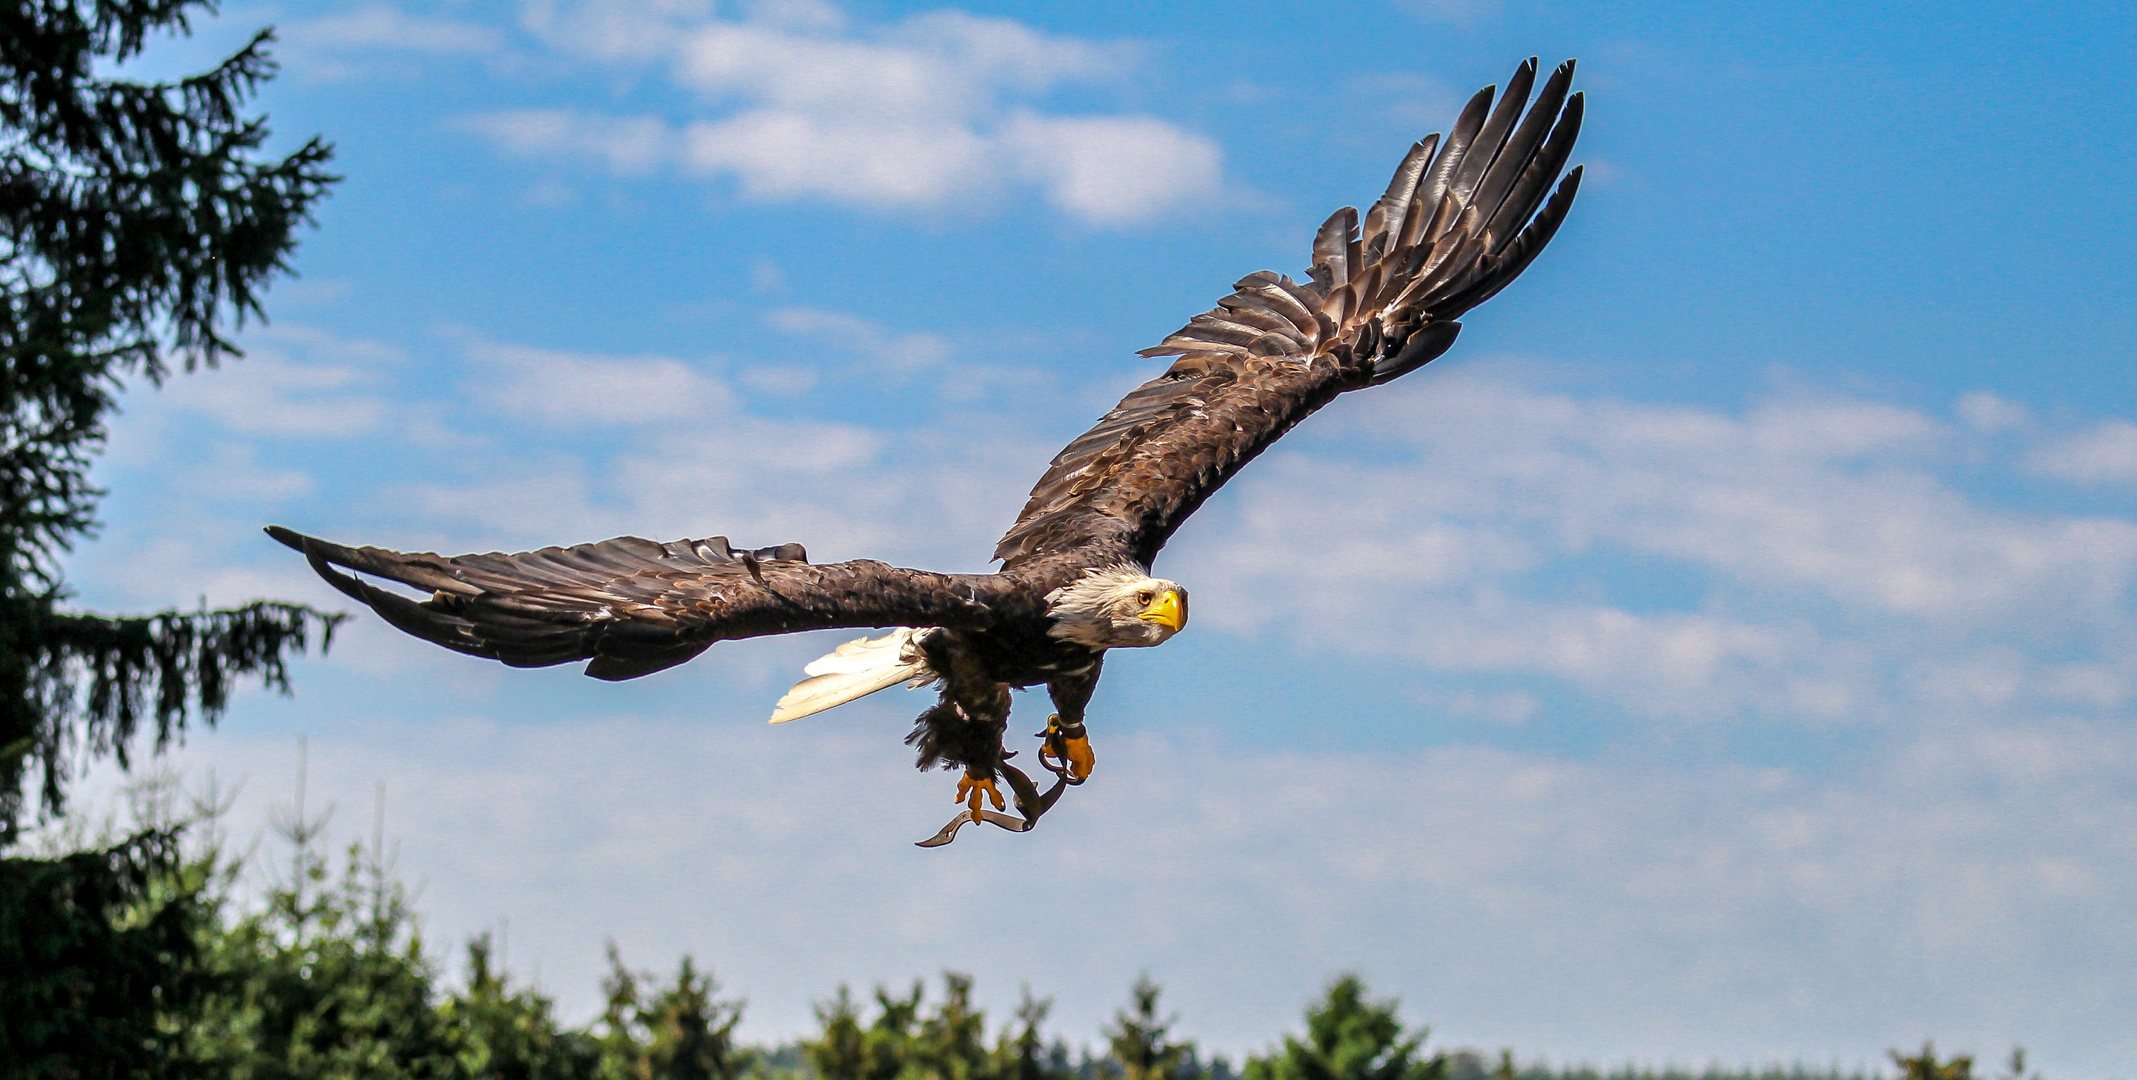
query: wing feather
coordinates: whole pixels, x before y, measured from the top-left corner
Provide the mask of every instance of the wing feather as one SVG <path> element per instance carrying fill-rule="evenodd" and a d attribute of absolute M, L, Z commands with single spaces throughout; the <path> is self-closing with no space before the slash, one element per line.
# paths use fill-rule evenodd
<path fill-rule="evenodd" d="M 1472 203 L 1482 208 L 1488 219 L 1496 214 L 1524 172 L 1535 160 L 1536 151 L 1561 113 L 1570 88 L 1571 69 L 1561 64 L 1552 74 L 1525 117 L 1514 131 L 1479 181 Z"/>
<path fill-rule="evenodd" d="M 1357 210 L 1347 206 L 1338 210 L 1327 219 L 1317 232 L 1312 251 L 1313 259 L 1311 277 L 1324 299 L 1329 290 L 1339 288 L 1348 282 L 1351 266 L 1351 245 L 1358 226 Z"/>
<path fill-rule="evenodd" d="M 995 616 L 1003 585 L 991 575 L 946 575 L 896 568 L 873 560 L 811 565 L 799 544 L 736 552 L 723 537 L 662 544 L 634 537 L 512 554 L 492 553 L 448 557 L 367 547 L 352 548 L 270 526 L 269 535 L 304 554 L 322 578 L 405 632 L 451 649 L 522 668 L 589 660 L 587 674 L 606 679 L 632 678 L 684 662 L 720 640 L 838 627 L 933 626 L 985 627 Z M 432 595 L 422 601 L 376 585 L 337 567 L 427 590 Z"/>
<path fill-rule="evenodd" d="M 1554 186 L 1579 135 L 1582 95 L 1570 93 L 1574 62 L 1560 64 L 1530 103 L 1538 68 L 1533 57 L 1516 70 L 1503 97 L 1489 86 L 1470 99 L 1448 135 L 1414 143 L 1364 218 L 1352 207 L 1338 209 L 1314 233 L 1307 281 L 1264 270 L 1240 279 L 1229 296 L 1141 355 L 1178 357 L 1163 375 L 1137 388 L 1056 456 L 995 553 L 1009 571 L 1071 551 L 1085 558 L 1152 559 L 1183 520 L 1231 476 L 1302 419 L 1343 392 L 1395 379 L 1445 352 L 1460 329 L 1458 318 L 1517 278 L 1554 235 L 1578 190 L 1579 168 Z"/>
<path fill-rule="evenodd" d="M 1519 66 L 1484 125 L 1450 181 L 1449 192 L 1466 204 L 1474 204 L 1478 186 L 1486 172 L 1498 158 L 1527 102 L 1537 69 L 1534 57 Z"/>
<path fill-rule="evenodd" d="M 1466 158 L 1470 147 L 1483 127 L 1492 105 L 1496 86 L 1487 86 L 1476 93 L 1467 104 L 1453 127 L 1421 186 L 1420 197 L 1428 203 L 1437 204 L 1444 200 L 1456 169 Z"/>

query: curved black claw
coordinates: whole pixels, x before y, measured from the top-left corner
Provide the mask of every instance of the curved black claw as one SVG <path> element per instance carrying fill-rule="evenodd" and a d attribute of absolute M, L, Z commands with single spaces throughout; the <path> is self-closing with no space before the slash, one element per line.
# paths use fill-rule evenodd
<path fill-rule="evenodd" d="M 916 846 L 927 848 L 943 846 L 952 842 L 963 825 L 973 821 L 973 811 L 966 810 L 958 813 L 934 836 L 924 841 L 916 842 Z M 979 810 L 979 816 L 985 821 L 1011 832 L 1022 832 L 1029 831 L 1034 822 L 989 810 Z"/>
<path fill-rule="evenodd" d="M 1011 787 L 1017 808 L 1027 822 L 1027 829 L 1036 824 L 1037 820 L 1053 806 L 1070 783 L 1065 776 L 1058 776 L 1053 786 L 1042 795 L 1028 776 L 1019 769 L 1004 763 L 998 767 L 1003 777 Z"/>
<path fill-rule="evenodd" d="M 1017 808 L 1022 817 L 1015 817 L 989 810 L 978 810 L 979 819 L 1011 832 L 1027 832 L 1034 828 L 1039 818 L 1054 806 L 1069 783 L 1065 777 L 1058 777 L 1054 785 L 1045 793 L 1041 794 L 1027 775 L 1012 765 L 998 764 L 998 770 L 1011 787 Z M 964 824 L 974 820 L 974 810 L 962 810 L 934 836 L 915 845 L 926 848 L 944 846 L 952 842 Z"/>

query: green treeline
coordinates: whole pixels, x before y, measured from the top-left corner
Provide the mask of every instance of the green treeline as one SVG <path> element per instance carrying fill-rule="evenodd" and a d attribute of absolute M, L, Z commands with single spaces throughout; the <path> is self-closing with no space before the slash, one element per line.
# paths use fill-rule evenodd
<path fill-rule="evenodd" d="M 1377 999 L 1358 977 L 1337 979 L 1305 1011 L 1302 1031 L 1280 1035 L 1267 1051 L 1235 1065 L 1177 1034 L 1156 982 L 1141 978 L 1094 1044 L 1075 1045 L 1047 1027 L 1051 1001 L 1026 992 L 1011 1016 L 991 1019 L 974 1001 L 971 977 L 946 971 L 934 993 L 922 981 L 859 995 L 842 985 L 816 1006 L 816 1032 L 791 1044 L 752 1047 L 735 1038 L 745 1003 L 724 994 L 712 971 L 687 955 L 665 974 L 632 969 L 612 946 L 601 1015 L 582 1025 L 559 1019 L 552 998 L 507 973 L 488 934 L 464 943 L 467 979 L 456 986 L 443 976 L 380 837 L 329 859 L 321 842 L 325 822 L 297 808 L 276 820 L 284 853 L 250 868 L 266 885 L 240 900 L 243 860 L 228 855 L 215 825 L 219 802 L 211 789 L 180 822 L 170 784 L 140 788 L 132 838 L 52 859 L 0 859 L 0 1077 L 228 1077 L 244 1080 L 391 1078 L 582 1080 L 1871 1080 L 1866 1074 L 1802 1068 L 1676 1071 L 1550 1067 L 1512 1055 L 1427 1049 L 1425 1029 L 1406 1026 L 1393 999 Z M 1973 1080 L 1972 1059 L 1893 1053 L 1901 1080 Z M 2015 1051 L 2003 1080 L 2041 1080 Z"/>

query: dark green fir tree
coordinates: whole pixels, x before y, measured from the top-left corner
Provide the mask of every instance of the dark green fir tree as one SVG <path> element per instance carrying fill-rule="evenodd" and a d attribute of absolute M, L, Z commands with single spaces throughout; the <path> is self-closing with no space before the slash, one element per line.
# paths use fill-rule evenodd
<path fill-rule="evenodd" d="M 992 1075 L 999 1080 L 1074 1080 L 1081 1072 L 1071 1060 L 1068 1045 L 1058 1038 L 1049 1040 L 1043 1032 L 1043 1027 L 1052 1010 L 1052 998 L 1036 998 L 1026 984 L 1016 1014 L 1016 1023 L 1003 1031 L 996 1045 Z"/>
<path fill-rule="evenodd" d="M 1357 976 L 1344 976 L 1330 985 L 1321 1001 L 1306 1010 L 1306 1038 L 1286 1036 L 1277 1052 L 1267 1057 L 1249 1058 L 1242 1073 L 1244 1080 L 1444 1080 L 1448 1061 L 1440 1054 L 1425 1058 L 1419 1054 L 1427 1032 L 1407 1032 L 1399 1017 L 1399 1004 L 1396 1000 L 1371 1001 L 1364 983 Z"/>
<path fill-rule="evenodd" d="M 1111 1024 L 1102 1030 L 1109 1053 L 1107 1061 L 1120 1080 L 1195 1080 L 1203 1074 L 1194 1042 L 1174 1040 L 1171 1030 L 1178 1017 L 1162 1017 L 1159 1002 L 1162 988 L 1145 973 L 1131 988 L 1131 1005 L 1118 1011 Z"/>
<path fill-rule="evenodd" d="M 239 353 L 228 334 L 261 311 L 260 292 L 295 248 L 297 231 L 336 178 L 325 171 L 330 149 L 316 138 L 286 156 L 267 155 L 265 117 L 245 113 L 246 101 L 272 73 L 265 30 L 214 69 L 176 82 L 143 83 L 104 74 L 138 55 L 153 36 L 187 33 L 191 16 L 213 10 L 197 0 L 0 0 L 0 327 L 0 842 L 15 837 L 32 798 L 56 810 L 71 767 L 90 757 L 125 756 L 146 723 L 160 747 L 194 717 L 215 718 L 237 680 L 248 675 L 285 688 L 285 658 L 331 628 L 333 617 L 293 604 L 259 603 L 236 609 L 115 617 L 71 611 L 57 559 L 92 529 L 98 493 L 87 476 L 124 379 L 160 383 L 175 368 L 189 370 Z"/>
<path fill-rule="evenodd" d="M 260 291 L 285 265 L 312 207 L 336 179 L 325 171 L 330 149 L 316 139 L 283 156 L 265 152 L 269 130 L 246 102 L 273 70 L 264 31 L 212 70 L 174 82 L 141 82 L 116 75 L 154 39 L 188 33 L 191 19 L 214 9 L 196 0 L 0 0 L 0 849 L 15 843 L 30 816 L 59 811 L 70 771 L 102 756 L 121 761 L 145 732 L 160 750 L 192 720 L 214 720 L 244 677 L 286 689 L 285 659 L 331 631 L 335 617 L 294 604 L 260 603 L 228 610 L 109 616 L 72 610 L 58 560 L 93 529 L 98 492 L 87 477 L 123 381 L 161 379 L 238 354 L 229 334 L 260 312 Z M 152 1076 L 170 1072 L 168 1012 L 187 1000 L 194 956 L 186 933 L 199 914 L 188 892 L 158 886 L 179 881 L 175 836 L 160 832 L 68 858 L 0 858 L 0 941 L 5 941 L 6 1000 L 0 1003 L 0 1056 L 17 1076 Z"/>
<path fill-rule="evenodd" d="M 625 966 L 614 943 L 608 947 L 612 973 L 603 981 L 608 1003 L 600 1023 L 598 1076 L 603 1080 L 735 1080 L 751 1069 L 754 1055 L 739 1046 L 734 1035 L 745 1002 L 718 998 L 719 984 L 710 971 L 700 973 L 693 958 L 683 956 L 673 982 L 665 982 L 649 972 L 635 972 Z"/>
<path fill-rule="evenodd" d="M 467 991 L 446 1001 L 440 1008 L 457 1035 L 460 1070 L 467 1076 L 489 1080 L 593 1080 L 599 1075 L 602 1048 L 592 1034 L 564 1027 L 557 1018 L 553 1000 L 533 988 L 513 986 L 507 972 L 496 961 L 490 936 L 484 934 L 468 942 L 469 973 Z"/>
<path fill-rule="evenodd" d="M 817 1004 L 815 1011 L 821 1028 L 817 1037 L 800 1042 L 803 1059 L 821 1080 L 897 1080 L 916 1056 L 914 1049 L 925 987 L 916 980 L 907 996 L 895 996 L 880 985 L 873 991 L 878 1015 L 865 1026 L 848 987 L 841 984 L 834 999 Z"/>

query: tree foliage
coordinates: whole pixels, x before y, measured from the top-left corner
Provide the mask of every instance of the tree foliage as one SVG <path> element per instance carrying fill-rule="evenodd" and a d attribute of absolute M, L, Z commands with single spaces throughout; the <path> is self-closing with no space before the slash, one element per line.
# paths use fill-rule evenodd
<path fill-rule="evenodd" d="M 1399 1018 L 1399 1001 L 1370 1001 L 1363 981 L 1354 975 L 1345 975 L 1330 985 L 1319 1003 L 1307 1009 L 1305 1039 L 1286 1035 L 1278 1052 L 1266 1057 L 1250 1058 L 1243 1072 L 1244 1080 L 1441 1080 L 1447 1069 L 1445 1056 L 1419 1057 L 1427 1030 L 1408 1033 Z"/>
<path fill-rule="evenodd" d="M 747 1070 L 751 1057 L 737 1046 L 733 1032 L 741 1018 L 744 1002 L 717 999 L 718 983 L 710 972 L 700 974 L 692 957 L 684 955 L 673 982 L 663 984 L 654 974 L 628 970 L 612 942 L 608 950 L 612 970 L 604 984 L 608 999 L 601 1022 L 605 1032 L 600 1041 L 598 1075 L 607 1080 L 733 1080 Z"/>
<path fill-rule="evenodd" d="M 1956 1055 L 1940 1062 L 1933 1042 L 1926 1042 L 1917 1054 L 1908 1055 L 1894 1049 L 1887 1054 L 1900 1071 L 1900 1080 L 1973 1080 L 1972 1072 L 1974 1061 L 1970 1055 Z M 2015 1060 L 2014 1071 L 2020 1075 L 2024 1073 L 2023 1051 L 2018 1051 Z"/>
<path fill-rule="evenodd" d="M 924 1008 L 924 985 L 917 980 L 905 995 L 895 995 L 879 985 L 874 991 L 875 1017 L 865 1025 L 848 988 L 841 986 L 834 998 L 817 1006 L 819 1034 L 800 1043 L 803 1060 L 820 1080 L 1067 1080 L 1087 1072 L 1071 1064 L 1066 1044 L 1042 1034 L 1051 1003 L 1024 991 L 1013 1025 L 1006 1025 L 990 1043 L 986 1015 L 972 1000 L 973 981 L 968 974 L 944 972 L 944 998 L 931 1009 Z"/>
<path fill-rule="evenodd" d="M 1146 974 L 1140 976 L 1132 988 L 1130 1006 L 1117 1011 L 1112 1023 L 1100 1033 L 1107 1041 L 1111 1063 L 1122 1080 L 1195 1080 L 1202 1072 L 1195 1045 L 1192 1041 L 1179 1042 L 1172 1039 L 1171 1030 L 1177 1016 L 1160 1018 L 1158 1004 L 1162 988 Z"/>
<path fill-rule="evenodd" d="M 995 1053 L 995 1076 L 1000 1080 L 1067 1080 L 1081 1072 L 1071 1066 L 1067 1044 L 1057 1038 L 1049 1043 L 1041 1031 L 1051 1011 L 1052 999 L 1034 997 L 1028 985 L 1022 989 L 1015 1025 L 1005 1031 Z"/>
<path fill-rule="evenodd" d="M 0 1005 L 0 1059 L 10 1077 L 181 1076 L 181 1030 L 168 1020 L 196 1009 L 206 984 L 193 962 L 207 921 L 198 890 L 168 873 L 178 854 L 175 829 L 147 830 L 122 843 L 52 859 L 0 859 Z"/>
<path fill-rule="evenodd" d="M 188 33 L 193 15 L 214 10 L 204 0 L 0 0 L 0 844 L 17 835 L 30 768 L 40 771 L 42 804 L 59 807 L 71 752 L 121 754 L 144 720 L 153 721 L 159 747 L 195 715 L 213 718 L 224 708 L 231 678 L 252 675 L 286 688 L 284 658 L 331 631 L 334 617 L 288 603 L 112 619 L 62 611 L 68 591 L 57 560 L 94 527 L 98 496 L 87 475 L 125 377 L 160 382 L 176 364 L 188 370 L 238 353 L 229 332 L 263 313 L 259 294 L 296 246 L 296 231 L 337 178 L 324 171 L 331 150 L 316 138 L 281 156 L 265 151 L 270 129 L 245 106 L 273 69 L 265 30 L 213 69 L 172 82 L 142 82 L 105 74 L 135 58 L 155 35 Z"/>
<path fill-rule="evenodd" d="M 434 1007 L 435 972 L 426 958 L 405 890 L 377 847 L 348 846 L 341 875 L 333 876 L 318 843 L 326 818 L 306 818 L 300 796 L 296 811 L 277 826 L 291 847 L 290 861 L 259 909 L 228 921 L 205 943 L 205 970 L 213 988 L 199 1012 L 184 1025 L 192 1035 L 189 1053 L 210 1075 L 276 1080 L 316 1077 L 447 1078 L 457 1076 L 458 1048 L 449 1018 Z M 212 851 L 205 858 L 213 864 L 221 855 Z"/>
<path fill-rule="evenodd" d="M 576 1080 L 598 1076 L 602 1047 L 592 1034 L 566 1027 L 555 1014 L 554 1001 L 534 990 L 511 986 L 506 972 L 494 963 L 490 935 L 482 933 L 468 943 L 469 978 L 465 991 L 445 1001 L 440 1010 L 448 1025 L 457 1033 L 457 1064 L 462 1075 L 500 1080 Z"/>

